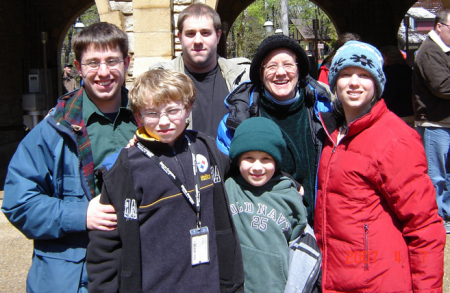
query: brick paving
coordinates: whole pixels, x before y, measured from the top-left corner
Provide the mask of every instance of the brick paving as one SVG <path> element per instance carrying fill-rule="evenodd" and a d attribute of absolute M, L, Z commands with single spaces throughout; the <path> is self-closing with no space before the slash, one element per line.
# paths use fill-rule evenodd
<path fill-rule="evenodd" d="M 28 239 L 24 236 L 8 222 L 4 215 L 0 211 L 0 292 L 10 293 L 25 292 L 25 283 L 27 272 L 31 263 L 32 249 L 32 241 Z M 450 293 L 450 235 L 447 235 L 445 251 L 444 293 Z M 2 203 L 3 195 L 3 191 L 0 191 L 0 206 Z"/>

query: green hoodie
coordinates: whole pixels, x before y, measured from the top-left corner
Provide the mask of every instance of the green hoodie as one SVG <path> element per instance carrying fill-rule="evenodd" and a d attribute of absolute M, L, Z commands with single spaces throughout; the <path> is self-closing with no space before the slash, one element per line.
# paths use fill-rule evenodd
<path fill-rule="evenodd" d="M 288 275 L 289 242 L 300 236 L 306 226 L 307 218 L 307 213 L 300 196 L 292 180 L 282 175 L 275 176 L 264 185 L 259 188 L 251 185 L 240 175 L 228 179 L 225 184 L 235 225 L 240 239 L 244 264 L 245 282 L 245 292 L 267 292 L 268 288 L 273 292 L 284 292 L 285 285 Z"/>

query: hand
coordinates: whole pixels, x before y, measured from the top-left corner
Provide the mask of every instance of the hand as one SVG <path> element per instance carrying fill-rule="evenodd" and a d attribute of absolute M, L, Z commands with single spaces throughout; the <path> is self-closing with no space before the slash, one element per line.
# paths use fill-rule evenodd
<path fill-rule="evenodd" d="M 132 139 L 129 140 L 129 142 L 125 148 L 129 148 L 135 145 L 135 144 L 138 140 L 136 135 L 134 135 Z"/>
<path fill-rule="evenodd" d="M 304 190 L 303 186 L 300 186 L 299 190 L 298 191 L 301 196 L 304 196 Z"/>
<path fill-rule="evenodd" d="M 88 230 L 95 230 L 112 231 L 117 228 L 117 216 L 114 207 L 111 205 L 105 205 L 100 203 L 100 194 L 91 200 L 88 206 L 86 224 Z"/>

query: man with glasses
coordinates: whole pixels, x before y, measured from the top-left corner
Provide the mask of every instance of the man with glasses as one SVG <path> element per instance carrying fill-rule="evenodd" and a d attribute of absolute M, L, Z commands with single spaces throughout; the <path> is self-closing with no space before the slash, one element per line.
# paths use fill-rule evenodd
<path fill-rule="evenodd" d="M 440 215 L 443 219 L 447 234 L 450 234 L 450 164 L 448 157 L 450 146 L 450 25 L 450 9 L 446 9 L 436 14 L 434 29 L 430 31 L 427 38 L 422 44 L 416 56 L 413 74 L 413 95 L 416 129 L 421 134 L 423 141 L 428 163 L 428 173 L 436 189 L 436 197 Z"/>
<path fill-rule="evenodd" d="M 182 50 L 182 54 L 171 61 L 154 64 L 150 68 L 159 68 L 172 69 L 186 74 L 193 80 L 197 93 L 196 101 L 190 117 L 190 128 L 216 137 L 219 123 L 221 119 L 228 111 L 224 104 L 224 98 L 242 82 L 249 80 L 249 69 L 250 61 L 245 58 L 224 59 L 217 54 L 217 48 L 222 34 L 220 17 L 216 11 L 207 5 L 197 3 L 187 7 L 179 14 L 177 28 Z"/>
<path fill-rule="evenodd" d="M 78 90 L 62 96 L 53 111 L 23 139 L 10 163 L 5 183 L 2 210 L 10 221 L 27 237 L 34 240 L 34 249 L 32 263 L 27 280 L 27 292 L 87 292 L 86 250 L 89 240 L 87 230 L 97 230 L 110 231 L 116 229 L 117 219 L 113 206 L 100 204 L 98 195 L 100 191 L 95 172 L 105 158 L 127 144 L 137 128 L 133 113 L 127 107 L 128 102 L 127 91 L 123 86 L 130 61 L 128 54 L 128 39 L 126 34 L 113 24 L 97 23 L 88 27 L 74 37 L 73 48 L 76 58 L 74 63 L 84 82 L 84 86 Z"/>

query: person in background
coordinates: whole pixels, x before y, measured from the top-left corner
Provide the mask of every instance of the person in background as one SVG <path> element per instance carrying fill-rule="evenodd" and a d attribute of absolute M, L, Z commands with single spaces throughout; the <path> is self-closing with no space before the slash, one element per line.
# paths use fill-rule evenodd
<path fill-rule="evenodd" d="M 420 47 L 416 55 L 413 73 L 413 93 L 416 130 L 421 134 L 428 162 L 428 173 L 436 190 L 436 199 L 439 210 L 439 215 L 443 218 L 446 231 L 450 234 L 450 162 L 449 158 L 450 142 L 450 31 L 450 9 L 446 9 L 437 13 L 434 28 Z"/>
<path fill-rule="evenodd" d="M 280 129 L 273 121 L 262 117 L 253 117 L 242 122 L 238 127 L 230 146 L 230 158 L 233 163 L 233 168 L 237 170 L 237 175 L 226 180 L 225 185 L 229 200 L 234 222 L 238 233 L 242 249 L 245 277 L 245 292 L 266 292 L 268 287 L 273 292 L 284 292 L 289 272 L 289 242 L 294 240 L 302 234 L 307 224 L 306 209 L 302 202 L 302 197 L 297 191 L 295 183 L 289 178 L 281 174 L 281 160 L 286 150 L 286 144 Z"/>
<path fill-rule="evenodd" d="M 382 70 L 383 59 L 380 52 L 371 45 L 356 41 L 349 41 L 336 52 L 330 70 L 329 80 L 330 86 L 336 93 L 334 112 L 320 114 L 327 138 L 325 142 L 319 167 L 314 231 L 323 256 L 322 263 L 322 291 L 328 292 L 442 292 L 444 253 L 446 235 L 436 204 L 434 187 L 427 173 L 427 163 L 421 139 L 417 132 L 406 124 L 396 115 L 387 109 L 385 102 L 381 98 L 386 80 Z"/>
<path fill-rule="evenodd" d="M 212 138 L 199 132 L 186 130 L 186 122 L 195 100 L 195 90 L 193 82 L 184 74 L 172 70 L 156 69 L 145 72 L 136 78 L 130 90 L 130 105 L 143 126 L 136 131 L 138 140 L 133 147 L 122 149 L 118 155 L 111 156 L 102 171 L 104 181 L 101 198 L 102 203 L 112 204 L 117 211 L 118 229 L 113 231 L 91 231 L 87 257 L 89 278 L 89 292 L 243 292 L 244 279 L 241 250 L 236 229 L 233 224 L 223 180 L 229 166 L 229 159 L 218 150 Z"/>
<path fill-rule="evenodd" d="M 313 224 L 316 173 L 322 147 L 323 133 L 322 127 L 318 119 L 318 111 L 329 111 L 331 107 L 331 94 L 327 85 L 322 84 L 309 76 L 309 60 L 303 48 L 295 41 L 284 35 L 272 35 L 263 40 L 257 50 L 251 64 L 250 71 L 250 81 L 242 83 L 224 100 L 230 113 L 224 116 L 219 127 L 216 141 L 221 151 L 228 154 L 231 141 L 235 130 L 242 121 L 251 117 L 259 116 L 267 118 L 275 122 L 281 130 L 287 146 L 287 150 L 284 154 L 281 161 L 281 170 L 290 175 L 303 186 L 304 190 L 303 202 L 307 208 L 309 224 Z"/>
<path fill-rule="evenodd" d="M 60 97 L 54 110 L 42 121 L 21 141 L 9 165 L 5 183 L 2 210 L 9 221 L 27 237 L 33 240 L 34 247 L 32 261 L 28 275 L 26 288 L 27 292 L 87 292 L 88 280 L 86 268 L 86 249 L 89 241 L 88 230 L 114 230 L 117 224 L 115 211 L 112 206 L 99 204 L 99 184 L 95 173 L 105 158 L 127 144 L 136 130 L 136 123 L 132 111 L 127 109 L 128 101 L 127 91 L 123 86 L 130 61 L 128 54 L 128 39 L 126 34 L 116 26 L 102 22 L 90 25 L 73 38 L 73 48 L 76 58 L 74 62 L 84 81 L 84 87 Z"/>
<path fill-rule="evenodd" d="M 204 4 L 197 3 L 190 5 L 179 14 L 177 28 L 182 50 L 182 54 L 171 61 L 153 64 L 150 69 L 161 67 L 167 69 L 172 69 L 186 74 L 193 80 L 197 93 L 197 98 L 191 113 L 189 129 L 193 129 L 210 135 L 215 138 L 217 134 L 217 128 L 221 119 L 228 111 L 223 104 L 223 99 L 242 82 L 249 79 L 249 60 L 245 58 L 224 59 L 217 54 L 217 47 L 222 34 L 220 17 L 214 9 Z"/>
<path fill-rule="evenodd" d="M 66 93 L 75 90 L 77 87 L 77 83 L 75 77 L 71 75 L 73 66 L 70 64 L 66 64 L 64 68 L 63 77 L 63 82 L 64 88 Z"/>
<path fill-rule="evenodd" d="M 412 99 L 412 69 L 407 63 L 399 49 L 395 46 L 387 46 L 380 49 L 383 56 L 384 62 L 383 71 L 386 78 L 386 84 L 381 98 L 383 98 L 388 108 L 413 128 L 414 124 L 414 115 Z"/>
<path fill-rule="evenodd" d="M 334 56 L 339 48 L 343 46 L 346 42 L 351 40 L 355 40 L 359 41 L 360 40 L 360 36 L 355 33 L 351 33 L 347 32 L 340 35 L 338 39 L 335 44 L 334 48 L 330 54 L 323 60 L 322 64 L 319 69 L 318 81 L 322 82 L 328 85 L 328 77 L 331 64 Z"/>

